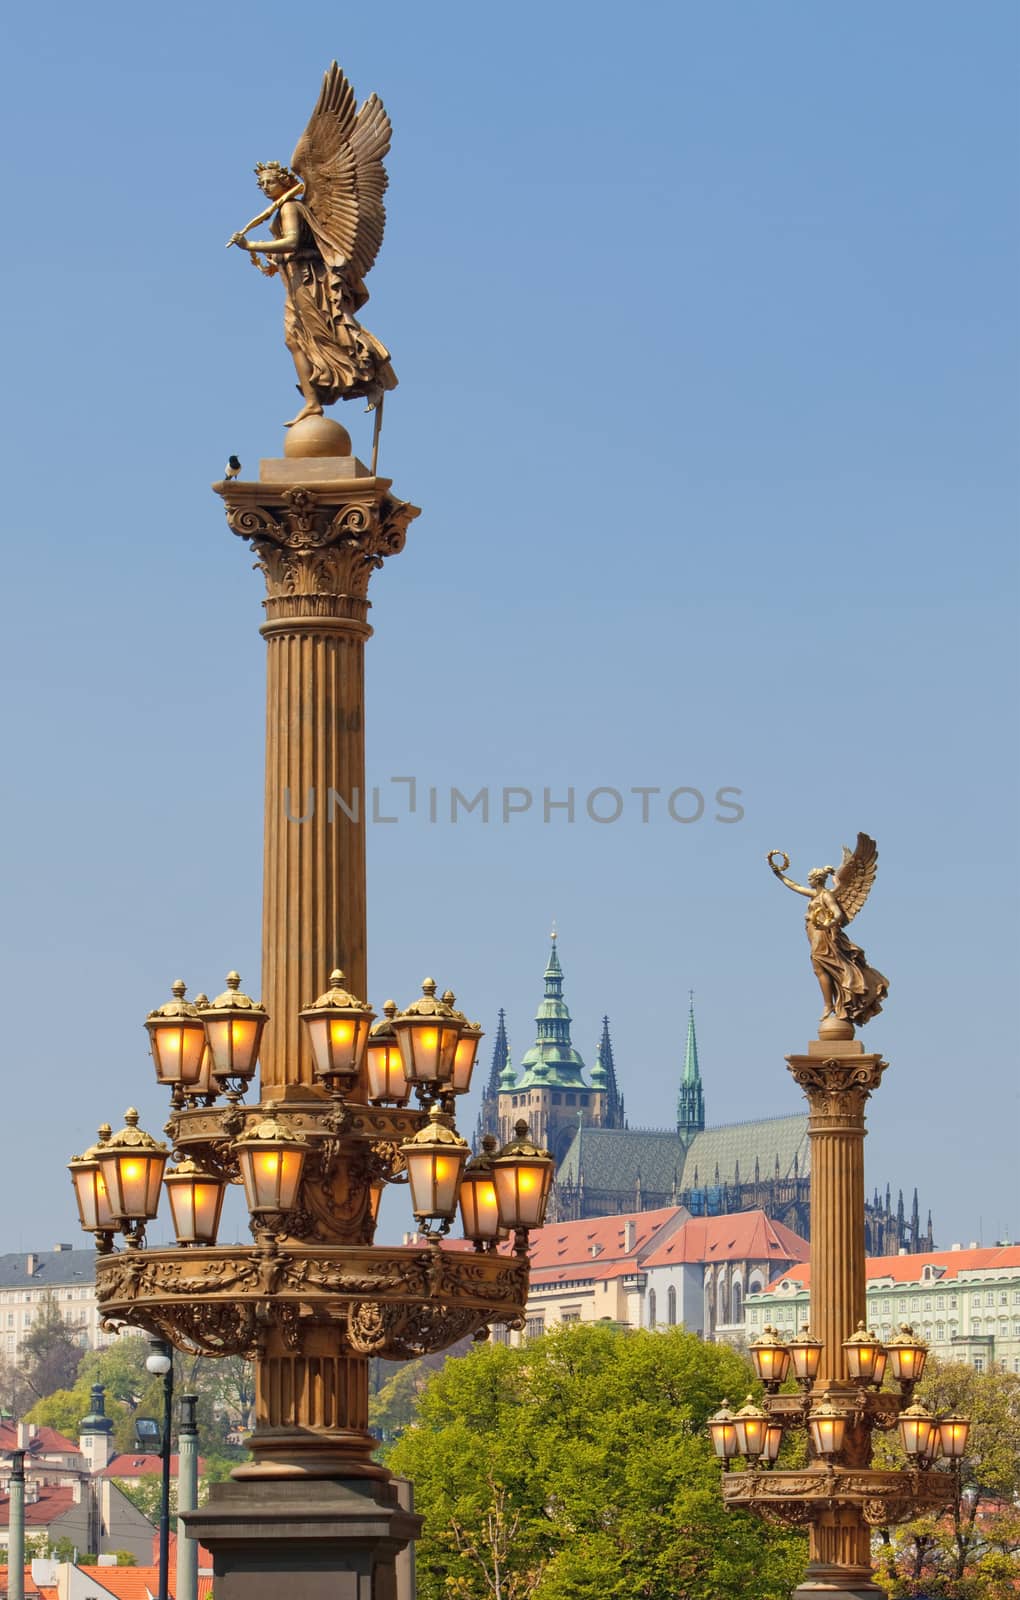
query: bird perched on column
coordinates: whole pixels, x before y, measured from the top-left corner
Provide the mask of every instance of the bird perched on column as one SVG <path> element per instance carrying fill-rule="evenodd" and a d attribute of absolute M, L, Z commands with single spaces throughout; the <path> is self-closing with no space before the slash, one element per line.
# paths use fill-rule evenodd
<path fill-rule="evenodd" d="M 242 464 L 239 459 L 235 454 L 231 454 L 228 458 L 227 464 L 224 470 L 224 479 L 229 480 L 236 478 L 240 473 Z"/>

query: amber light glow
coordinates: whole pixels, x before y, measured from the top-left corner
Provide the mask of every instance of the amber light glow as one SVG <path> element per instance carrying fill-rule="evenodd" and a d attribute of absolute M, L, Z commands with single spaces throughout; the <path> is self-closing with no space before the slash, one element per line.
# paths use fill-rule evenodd
<path fill-rule="evenodd" d="M 942 1419 L 938 1424 L 939 1440 L 942 1454 L 949 1459 L 957 1460 L 965 1454 L 970 1425 L 969 1419 L 953 1415 Z"/>
<path fill-rule="evenodd" d="M 149 1014 L 145 1025 L 150 1037 L 150 1046 L 158 1082 L 170 1086 L 191 1087 L 198 1082 L 206 1042 L 203 1021 L 194 1005 L 185 1000 L 186 986 L 179 978 L 172 986 L 173 1000 Z"/>
<path fill-rule="evenodd" d="M 939 1428 L 935 1420 L 925 1407 L 915 1403 L 901 1414 L 898 1423 L 902 1445 L 905 1453 L 911 1459 L 934 1459 L 940 1448 Z"/>
<path fill-rule="evenodd" d="M 290 1212 L 295 1208 L 306 1157 L 306 1149 L 303 1139 L 289 1133 L 272 1118 L 267 1118 L 250 1134 L 236 1141 L 237 1155 L 248 1208 L 253 1214 Z"/>
<path fill-rule="evenodd" d="M 737 1436 L 733 1416 L 725 1401 L 721 1409 L 710 1418 L 708 1426 L 714 1450 L 717 1456 L 727 1462 L 738 1454 Z"/>
<path fill-rule="evenodd" d="M 93 1157 L 87 1156 L 69 1164 L 81 1226 L 85 1232 L 109 1232 L 115 1229 L 116 1223 L 110 1208 L 106 1185 L 97 1160 Z"/>
<path fill-rule="evenodd" d="M 779 1386 L 785 1378 L 791 1362 L 790 1352 L 772 1327 L 767 1326 L 763 1329 L 761 1337 L 753 1342 L 750 1347 L 750 1353 L 758 1378 L 765 1384 L 766 1388 L 773 1390 Z"/>
<path fill-rule="evenodd" d="M 755 1461 L 761 1454 L 765 1444 L 768 1416 L 763 1410 L 755 1405 L 750 1395 L 745 1404 L 733 1419 L 738 1452 Z"/>
<path fill-rule="evenodd" d="M 494 1165 L 493 1173 L 495 1190 L 501 1225 L 506 1228 L 535 1228 L 542 1225 L 552 1178 L 552 1163 L 507 1161 L 505 1165 L 502 1159 Z"/>
<path fill-rule="evenodd" d="M 101 1178 L 105 1186 L 110 1213 L 119 1221 L 138 1221 L 152 1219 L 157 1215 L 159 1195 L 167 1154 L 161 1153 L 127 1154 L 123 1151 L 111 1150 L 109 1154 L 104 1153 L 99 1156 Z"/>
<path fill-rule="evenodd" d="M 813 1408 L 808 1417 L 808 1425 L 812 1441 L 816 1454 L 824 1458 L 830 1458 L 838 1456 L 843 1447 L 847 1423 L 846 1415 L 840 1412 L 832 1405 L 830 1396 L 827 1392 L 821 1403 Z"/>
<path fill-rule="evenodd" d="M 443 1086 L 449 1082 L 453 1074 L 455 1055 L 463 1024 L 462 1020 L 445 998 L 436 1000 L 436 982 L 430 978 L 424 981 L 422 998 L 394 1017 L 393 1026 L 400 1048 L 405 1078 L 409 1083 L 427 1086 Z"/>
<path fill-rule="evenodd" d="M 166 1174 L 164 1184 L 169 1198 L 175 1234 L 180 1245 L 215 1244 L 225 1189 L 225 1181 L 203 1172 L 193 1161 L 184 1160 L 178 1168 Z"/>

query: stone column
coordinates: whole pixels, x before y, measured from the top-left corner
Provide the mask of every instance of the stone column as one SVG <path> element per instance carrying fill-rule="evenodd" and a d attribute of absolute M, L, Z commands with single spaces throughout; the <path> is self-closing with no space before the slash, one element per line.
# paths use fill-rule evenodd
<path fill-rule="evenodd" d="M 790 1070 L 808 1099 L 811 1153 L 811 1327 L 824 1346 L 814 1396 L 830 1391 L 834 1400 L 851 1388 L 845 1380 L 843 1343 L 866 1317 L 864 1174 L 865 1102 L 879 1083 L 886 1064 L 879 1056 L 865 1054 L 862 1043 L 853 1039 L 850 1024 L 829 1021 L 829 1037 L 810 1042 L 807 1055 L 787 1058 Z M 842 1505 L 825 1512 L 811 1526 L 808 1577 L 794 1594 L 800 1600 L 823 1593 L 833 1600 L 849 1600 L 885 1593 L 873 1580 L 869 1530 L 856 1506 Z M 870 1460 L 870 1435 L 864 1427 L 854 1432 L 848 1429 L 843 1458 L 847 1465 L 866 1467 Z"/>
<path fill-rule="evenodd" d="M 188 1537 L 183 1515 L 197 1507 L 198 1469 L 198 1442 L 195 1415 L 197 1396 L 192 1394 L 182 1394 L 179 1401 L 178 1442 L 178 1519 L 177 1523 L 175 1600 L 197 1600 L 198 1586 L 198 1546 L 194 1539 Z"/>
<path fill-rule="evenodd" d="M 232 481 L 215 486 L 225 501 L 230 529 L 251 543 L 266 581 L 267 700 L 262 965 L 261 999 L 271 1016 L 262 1051 L 262 1099 L 316 1098 L 310 1055 L 297 1014 L 327 988 L 331 970 L 341 967 L 350 991 L 367 999 L 365 846 L 364 645 L 372 631 L 367 622 L 369 578 L 387 556 L 401 551 L 416 508 L 390 496 L 390 480 L 373 477 L 354 456 L 343 455 L 263 460 L 259 482 Z"/>
<path fill-rule="evenodd" d="M 25 1524 L 25 1499 L 24 1450 L 16 1449 L 11 1452 L 11 1467 L 9 1481 L 9 1531 L 8 1554 L 8 1600 L 24 1600 Z"/>

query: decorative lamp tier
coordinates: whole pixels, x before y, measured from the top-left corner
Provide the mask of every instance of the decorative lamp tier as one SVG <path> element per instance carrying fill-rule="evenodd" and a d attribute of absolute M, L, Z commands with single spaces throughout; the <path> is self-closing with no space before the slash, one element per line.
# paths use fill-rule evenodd
<path fill-rule="evenodd" d="M 554 1164 L 551 1153 L 530 1141 L 528 1123 L 522 1119 L 515 1124 L 515 1138 L 505 1145 L 493 1162 L 493 1174 L 501 1226 L 510 1229 L 530 1229 L 542 1226 L 552 1181 Z"/>
<path fill-rule="evenodd" d="M 728 1401 L 724 1400 L 722 1407 L 709 1419 L 708 1428 L 715 1454 L 727 1463 L 738 1454 L 737 1436 L 734 1421 L 733 1413 L 729 1410 Z"/>
<path fill-rule="evenodd" d="M 110 1208 L 108 1195 L 98 1158 L 99 1152 L 110 1139 L 112 1130 L 108 1123 L 98 1128 L 98 1143 L 68 1163 L 82 1230 L 93 1233 L 106 1233 L 115 1231 L 117 1225 Z"/>
<path fill-rule="evenodd" d="M 96 1149 L 102 1180 L 105 1184 L 110 1212 L 118 1224 L 143 1222 L 157 1216 L 161 1182 L 170 1151 L 138 1126 L 139 1112 L 130 1107 L 125 1114 L 125 1127 Z"/>
<path fill-rule="evenodd" d="M 436 981 L 427 977 L 422 986 L 422 997 L 392 1019 L 403 1061 L 405 1076 L 408 1082 L 423 1087 L 427 1093 L 440 1091 L 447 1087 L 452 1076 L 457 1045 L 462 1030 L 459 1015 L 444 999 L 436 999 Z"/>
<path fill-rule="evenodd" d="M 920 1380 L 923 1373 L 929 1348 L 924 1340 L 915 1335 L 910 1325 L 902 1323 L 895 1337 L 887 1342 L 886 1349 L 891 1374 L 908 1391 Z"/>
<path fill-rule="evenodd" d="M 866 1329 L 865 1324 L 861 1322 L 852 1336 L 843 1343 L 847 1378 L 858 1383 L 877 1386 L 881 1383 L 886 1364 L 884 1347 L 876 1335 Z"/>
<path fill-rule="evenodd" d="M 208 1007 L 201 1012 L 212 1057 L 212 1077 L 220 1081 L 249 1080 L 255 1073 L 262 1034 L 270 1017 L 263 1007 L 241 992 L 239 974 L 232 972 L 227 975 L 227 989 Z"/>
<path fill-rule="evenodd" d="M 818 1374 L 824 1343 L 811 1335 L 809 1328 L 805 1325 L 795 1337 L 786 1342 L 791 1358 L 794 1377 L 802 1386 L 808 1388 L 812 1385 Z"/>
<path fill-rule="evenodd" d="M 460 1183 L 459 1200 L 464 1236 L 479 1248 L 498 1239 L 500 1232 L 499 1211 L 493 1175 L 493 1163 L 499 1142 L 492 1134 L 486 1134 L 482 1141 L 482 1152 L 467 1164 Z"/>
<path fill-rule="evenodd" d="M 197 1007 L 185 999 L 186 985 L 179 979 L 172 984 L 173 1000 L 150 1012 L 145 1024 L 150 1037 L 150 1046 L 158 1081 L 167 1086 L 194 1091 L 201 1074 L 202 1061 L 206 1048 L 206 1035 L 203 1019 Z"/>
<path fill-rule="evenodd" d="M 948 1459 L 956 1461 L 965 1454 L 970 1425 L 970 1419 L 959 1415 L 951 1415 L 938 1420 L 938 1428 L 941 1453 Z"/>
<path fill-rule="evenodd" d="M 911 1461 L 932 1461 L 938 1453 L 940 1446 L 939 1427 L 937 1421 L 923 1405 L 915 1403 L 901 1413 L 898 1422 L 901 1441 L 905 1453 Z"/>
<path fill-rule="evenodd" d="M 336 968 L 330 975 L 328 989 L 300 1014 L 308 1035 L 317 1076 L 333 1094 L 347 1093 L 356 1086 L 364 1058 L 370 1030 L 375 1014 L 365 1002 L 349 993 L 343 986 L 345 981 L 343 972 Z"/>
<path fill-rule="evenodd" d="M 270 1113 L 234 1142 L 249 1211 L 254 1215 L 289 1213 L 295 1208 L 308 1148 L 302 1133 L 285 1129 Z"/>
<path fill-rule="evenodd" d="M 480 1023 L 470 1021 L 463 1013 L 454 1011 L 461 1024 L 461 1031 L 455 1052 L 450 1088 L 454 1094 L 464 1094 L 469 1090 L 479 1044 L 484 1034 Z M 456 996 L 447 989 L 442 996 L 442 1001 L 454 1009 Z"/>
<path fill-rule="evenodd" d="M 399 1008 L 392 999 L 385 1002 L 383 1019 L 376 1023 L 369 1034 L 365 1059 L 369 1099 L 374 1103 L 390 1103 L 400 1106 L 405 1105 L 410 1095 L 410 1087 L 404 1072 L 403 1059 L 393 1021 Z"/>
<path fill-rule="evenodd" d="M 763 1451 L 769 1418 L 767 1413 L 753 1402 L 753 1397 L 749 1395 L 744 1405 L 736 1414 L 734 1421 L 738 1452 L 755 1462 Z"/>
<path fill-rule="evenodd" d="M 785 1379 L 790 1366 L 791 1358 L 790 1352 L 774 1327 L 765 1326 L 760 1336 L 750 1344 L 749 1350 L 756 1373 L 768 1392 L 775 1392 Z"/>
<path fill-rule="evenodd" d="M 836 1458 L 842 1450 L 847 1424 L 847 1414 L 833 1404 L 831 1395 L 827 1390 L 820 1402 L 813 1405 L 808 1415 L 808 1427 L 814 1449 L 817 1455 L 825 1459 Z"/>
<path fill-rule="evenodd" d="M 468 1144 L 444 1121 L 439 1106 L 432 1105 L 427 1123 L 409 1140 L 400 1146 L 406 1165 L 414 1215 L 425 1233 L 448 1231 L 456 1206 L 461 1177 L 470 1152 Z"/>
<path fill-rule="evenodd" d="M 175 1234 L 179 1245 L 213 1245 L 216 1241 L 227 1180 L 203 1171 L 193 1160 L 187 1159 L 165 1174 L 163 1181 L 168 1195 Z"/>

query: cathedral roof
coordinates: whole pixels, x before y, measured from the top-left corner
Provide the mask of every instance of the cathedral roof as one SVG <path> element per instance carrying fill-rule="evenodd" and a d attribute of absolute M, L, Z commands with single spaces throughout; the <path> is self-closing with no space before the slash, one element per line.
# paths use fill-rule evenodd
<path fill-rule="evenodd" d="M 569 1010 L 563 997 L 563 977 L 554 932 L 549 960 L 544 976 L 544 995 L 536 1014 L 537 1030 L 536 1042 L 524 1055 L 521 1065 L 521 1075 L 513 1087 L 517 1089 L 536 1087 L 571 1088 L 586 1088 L 583 1059 L 573 1046 L 570 1033 L 571 1020 Z"/>
<path fill-rule="evenodd" d="M 778 1176 L 785 1179 L 807 1176 L 810 1168 L 807 1118 L 804 1114 L 720 1125 L 695 1134 L 688 1147 L 682 1169 L 681 1188 L 687 1189 L 737 1182 L 754 1182 L 756 1160 L 761 1181 L 769 1181 Z"/>
<path fill-rule="evenodd" d="M 645 1193 L 671 1193 L 679 1183 L 684 1157 L 684 1147 L 675 1132 L 582 1127 L 578 1129 L 557 1173 L 557 1183 L 583 1184 L 590 1189 L 634 1193 L 638 1177 Z"/>

